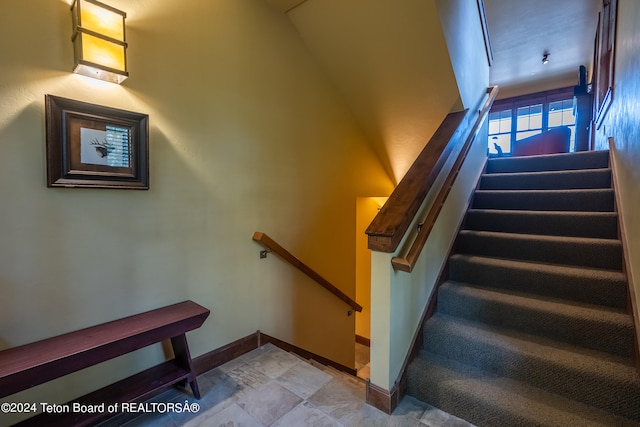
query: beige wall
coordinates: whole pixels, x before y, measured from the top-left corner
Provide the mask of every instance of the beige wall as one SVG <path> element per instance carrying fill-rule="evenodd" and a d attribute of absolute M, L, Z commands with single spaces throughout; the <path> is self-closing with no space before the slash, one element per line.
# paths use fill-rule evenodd
<path fill-rule="evenodd" d="M 618 0 L 618 21 L 615 60 L 615 85 L 613 101 L 605 119 L 597 134 L 597 149 L 609 149 L 608 138 L 614 138 L 613 155 L 616 167 L 617 195 L 621 203 L 620 207 L 621 215 L 626 231 L 624 243 L 628 252 L 631 270 L 629 274 L 635 284 L 635 307 L 637 311 L 640 306 L 640 167 L 640 126 L 640 76 L 637 72 L 640 68 L 640 3 L 634 0 Z M 636 320 L 640 322 L 640 312 L 636 311 Z"/>
<path fill-rule="evenodd" d="M 442 27 L 462 104 L 464 108 L 474 108 L 482 88 L 486 88 L 489 83 L 489 69 L 486 48 L 482 37 L 483 31 L 479 15 L 479 9 L 475 3 L 468 0 L 436 0 L 437 9 Z"/>
<path fill-rule="evenodd" d="M 371 336 L 371 329 L 370 325 L 371 319 L 370 313 L 371 305 L 371 252 L 368 248 L 368 236 L 364 233 L 382 206 L 383 206 L 388 197 L 362 197 L 357 199 L 356 204 L 356 233 L 355 237 L 356 245 L 356 298 L 358 302 L 363 308 L 362 312 L 356 313 L 356 334 L 369 340 Z"/>
<path fill-rule="evenodd" d="M 259 248 L 251 239 L 253 232 L 263 230 L 351 296 L 355 295 L 355 201 L 358 196 L 389 195 L 393 185 L 344 103 L 312 59 L 285 15 L 258 0 L 169 1 L 112 0 L 108 3 L 127 12 L 128 55 L 131 77 L 120 87 L 69 73 L 73 62 L 69 3 L 62 0 L 0 0 L 0 193 L 3 202 L 0 211 L 0 348 L 8 348 L 191 298 L 213 311 L 203 328 L 188 335 L 194 357 L 259 330 L 346 364 L 353 366 L 354 316 L 346 317 L 348 307 L 273 256 L 260 261 Z M 150 114 L 150 191 L 45 188 L 44 94 L 45 93 Z M 155 363 L 165 358 L 161 346 L 154 347 L 14 396 L 13 401 L 63 401 Z"/>

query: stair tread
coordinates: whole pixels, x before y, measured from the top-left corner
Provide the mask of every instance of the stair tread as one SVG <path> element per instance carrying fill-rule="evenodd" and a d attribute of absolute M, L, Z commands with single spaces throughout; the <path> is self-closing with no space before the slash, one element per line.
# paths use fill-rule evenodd
<path fill-rule="evenodd" d="M 447 281 L 439 289 L 439 304 L 436 312 L 446 315 L 454 316 L 467 321 L 480 322 L 492 328 L 499 326 L 522 333 L 530 334 L 621 356 L 631 357 L 633 347 L 633 323 L 630 315 L 623 309 L 559 299 L 546 296 L 531 295 L 514 290 L 503 290 L 471 285 L 452 281 Z"/>
<path fill-rule="evenodd" d="M 437 315 L 425 325 L 425 333 L 431 338 L 431 343 L 427 340 L 426 350 L 438 355 L 473 367 L 479 370 L 519 381 L 546 391 L 625 416 L 640 419 L 640 379 L 630 359 L 613 359 L 605 354 L 585 353 L 579 348 L 546 343 L 536 338 L 511 331 L 507 333 L 499 329 L 442 315 Z"/>
<path fill-rule="evenodd" d="M 626 357 L 631 357 L 633 353 L 633 323 L 630 315 L 618 309 L 581 303 L 542 296 L 534 296 L 511 290 L 501 290 L 472 286 L 456 282 L 448 281 L 439 287 L 437 312 L 492 326 L 498 326 L 529 334 L 536 335 Z"/>
<path fill-rule="evenodd" d="M 638 426 L 637 422 L 560 396 L 554 395 L 516 381 L 482 372 L 438 357 L 422 350 L 412 365 L 412 370 L 430 373 L 429 377 L 410 376 L 409 390 L 412 395 L 464 419 L 480 426 L 513 425 L 528 426 L 552 426 L 556 427 L 577 426 L 591 427 L 602 426 Z M 422 392 L 431 393 L 433 400 L 421 396 Z"/>
<path fill-rule="evenodd" d="M 594 189 L 554 189 L 544 190 L 520 189 L 476 190 L 473 198 L 472 207 L 478 209 L 532 210 L 537 211 L 580 211 L 591 212 L 595 211 L 608 212 L 614 211 L 614 194 L 612 188 L 596 188 Z"/>
<path fill-rule="evenodd" d="M 585 152 L 550 154 L 531 156 L 494 158 L 488 159 L 487 170 L 489 173 L 498 172 L 518 171 L 563 170 L 588 169 L 609 167 L 609 151 L 587 151 Z"/>
<path fill-rule="evenodd" d="M 487 194 L 491 193 L 500 194 L 513 194 L 517 193 L 534 194 L 563 194 L 567 193 L 572 194 L 606 193 L 611 193 L 614 191 L 610 188 L 594 188 L 592 189 L 498 189 L 486 190 L 482 189 L 476 190 L 476 194 Z"/>
<path fill-rule="evenodd" d="M 474 230 L 461 230 L 458 234 L 467 235 L 471 235 L 491 237 L 505 238 L 527 240 L 535 240 L 547 242 L 568 242 L 572 244 L 608 245 L 615 246 L 620 246 L 622 242 L 618 239 L 610 238 L 598 238 L 590 237 L 568 236 L 536 234 L 518 233 L 511 233 L 496 231 Z"/>
<path fill-rule="evenodd" d="M 543 211 L 529 210 L 511 211 L 507 211 L 500 209 L 493 209 L 471 208 L 467 212 L 489 213 L 513 215 L 539 215 L 552 216 L 571 217 L 578 216 L 610 218 L 611 217 L 617 217 L 617 212 L 588 211 Z"/>
<path fill-rule="evenodd" d="M 621 271 L 615 270 L 571 266 L 565 265 L 506 259 L 480 256 L 467 254 L 454 254 L 448 259 L 453 260 L 465 260 L 476 263 L 481 263 L 493 266 L 497 265 L 526 270 L 537 271 L 543 270 L 550 273 L 559 273 L 565 275 L 589 277 L 609 281 L 625 281 L 626 277 Z"/>
<path fill-rule="evenodd" d="M 610 307 L 590 304 L 536 295 L 530 295 L 508 290 L 493 289 L 449 280 L 440 286 L 445 291 L 451 291 L 468 295 L 483 299 L 489 299 L 516 307 L 526 308 L 530 310 L 546 313 L 553 313 L 579 319 L 590 319 L 601 322 L 632 327 L 633 323 L 629 314 L 623 310 Z"/>
<path fill-rule="evenodd" d="M 525 176 L 547 176 L 570 175 L 592 174 L 603 173 L 610 173 L 612 168 L 606 167 L 601 168 L 583 169 L 561 170 L 528 171 L 516 172 L 503 172 L 489 173 L 485 173 L 480 177 L 485 177 L 489 176 L 494 177 L 502 177 Z"/>
<path fill-rule="evenodd" d="M 530 260 L 536 262 L 546 262 L 550 263 L 620 270 L 622 269 L 622 259 L 621 242 L 617 239 L 611 239 L 549 235 L 514 233 L 506 233 L 498 231 L 466 230 L 460 230 L 458 237 L 457 252 L 462 253 L 510 259 Z"/>
<path fill-rule="evenodd" d="M 549 364 L 564 365 L 569 369 L 576 370 L 589 371 L 596 375 L 604 377 L 609 376 L 615 379 L 636 386 L 640 392 L 640 378 L 630 358 L 615 355 L 585 348 L 547 338 L 498 327 L 493 327 L 440 313 L 436 313 L 427 323 L 426 328 L 445 330 L 445 334 L 451 338 L 462 335 L 470 339 L 485 341 L 496 347 L 500 347 L 512 352 L 535 357 L 546 360 Z"/>
<path fill-rule="evenodd" d="M 519 210 L 483 209 L 469 209 L 462 229 L 469 230 L 501 231 L 499 232 L 547 235 L 557 235 L 582 237 L 617 238 L 617 213 L 612 211 L 608 212 L 604 211 L 599 212 L 589 211 L 555 211 L 551 210 L 545 211 Z"/>
<path fill-rule="evenodd" d="M 539 171 L 485 173 L 481 175 L 480 186 L 480 190 L 501 189 L 536 189 L 540 190 L 549 189 L 582 189 L 611 188 L 611 168 L 598 168 L 600 169 Z"/>
<path fill-rule="evenodd" d="M 622 271 L 597 268 L 586 266 L 577 267 L 569 265 L 500 258 L 467 254 L 456 254 L 449 257 L 449 280 L 470 284 L 525 293 L 531 295 L 539 295 L 578 302 L 626 309 L 628 302 L 628 293 L 626 277 Z"/>

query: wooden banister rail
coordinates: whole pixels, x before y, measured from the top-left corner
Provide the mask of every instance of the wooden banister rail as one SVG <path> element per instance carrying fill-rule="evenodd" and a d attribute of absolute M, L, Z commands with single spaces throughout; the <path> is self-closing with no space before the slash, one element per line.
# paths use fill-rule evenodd
<path fill-rule="evenodd" d="M 376 216 L 365 232 L 368 236 L 368 247 L 372 250 L 390 253 L 395 252 L 401 240 L 419 209 L 428 192 L 438 176 L 457 140 L 456 136 L 460 134 L 459 128 L 467 111 L 462 111 L 449 114 L 436 131 Z"/>
<path fill-rule="evenodd" d="M 451 153 L 463 138 L 471 132 L 467 111 L 451 113 L 447 116 L 424 148 L 374 219 L 366 231 L 369 249 L 382 252 L 391 253 L 395 252 L 428 193 L 433 185 Z"/>
<path fill-rule="evenodd" d="M 436 198 L 424 221 L 421 225 L 418 233 L 405 258 L 395 257 L 392 260 L 392 264 L 395 270 L 411 272 L 415 266 L 418 258 L 430 234 L 458 175 L 464 161 L 475 139 L 478 135 L 496 97 L 499 89 L 495 86 L 487 90 L 488 96 L 473 125 L 469 131 L 464 144 L 461 148 L 454 164 Z"/>
<path fill-rule="evenodd" d="M 269 251 L 271 251 L 298 269 L 350 306 L 354 310 L 360 312 L 362 311 L 362 306 L 357 303 L 339 289 L 284 248 L 263 232 L 255 232 L 252 239 Z M 351 310 L 347 313 L 351 315 Z"/>

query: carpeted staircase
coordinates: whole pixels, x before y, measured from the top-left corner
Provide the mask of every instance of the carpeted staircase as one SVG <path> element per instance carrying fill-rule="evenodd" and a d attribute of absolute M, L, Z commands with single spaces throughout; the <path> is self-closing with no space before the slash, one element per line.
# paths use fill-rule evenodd
<path fill-rule="evenodd" d="M 628 312 L 627 282 L 622 270 L 622 254 L 607 151 L 490 159 L 457 240 L 455 253 L 449 258 L 449 279 L 438 290 L 435 314 L 424 324 L 424 347 L 408 368 L 406 393 L 479 426 L 640 426 L 640 378 L 633 365 L 634 328 L 631 316 Z"/>

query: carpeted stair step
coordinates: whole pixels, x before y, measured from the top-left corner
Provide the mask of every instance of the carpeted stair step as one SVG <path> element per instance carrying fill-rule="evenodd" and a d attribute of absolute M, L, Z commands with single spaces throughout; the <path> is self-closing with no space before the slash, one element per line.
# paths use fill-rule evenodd
<path fill-rule="evenodd" d="M 498 292 L 494 290 L 475 287 L 460 283 L 448 281 L 439 287 L 437 313 L 475 322 L 564 342 L 569 344 L 630 358 L 633 354 L 634 331 L 631 317 L 622 310 L 599 306 L 571 304 L 562 301 L 530 297 L 509 292 Z"/>
<path fill-rule="evenodd" d="M 459 254 L 455 254 L 449 258 L 449 278 L 453 281 L 460 282 L 530 294 L 570 300 L 583 303 L 606 306 L 623 309 L 627 308 L 627 288 L 626 279 L 623 273 L 609 270 L 591 269 L 549 264 L 544 264 Z"/>
<path fill-rule="evenodd" d="M 640 423 L 557 395 L 551 394 L 530 386 L 509 379 L 488 374 L 423 351 L 408 367 L 407 393 L 480 427 L 572 427 L 576 426 L 585 427 L 637 427 Z"/>
<path fill-rule="evenodd" d="M 620 240 L 572 237 L 550 236 L 466 230 L 461 230 L 458 236 L 456 252 L 460 253 L 502 258 L 526 260 L 534 262 L 542 262 L 608 269 L 622 271 L 622 249 Z"/>
<path fill-rule="evenodd" d="M 509 173 L 504 173 L 486 174 L 482 175 L 479 188 L 482 190 L 499 190 L 532 189 L 547 190 L 570 189 L 611 188 L 611 169 L 588 169 L 586 170 L 554 171 Z"/>
<path fill-rule="evenodd" d="M 629 359 L 606 355 L 556 343 L 548 340 L 539 340 L 523 334 L 503 333 L 499 330 L 437 314 L 425 326 L 425 351 L 472 367 L 481 371 L 518 381 L 556 395 L 560 395 L 640 422 L 640 377 Z"/>
<path fill-rule="evenodd" d="M 517 157 L 492 158 L 488 159 L 487 164 L 486 173 L 534 172 L 560 170 L 596 169 L 609 167 L 609 151 L 589 151 L 585 152 L 533 156 Z"/>
<path fill-rule="evenodd" d="M 477 209 L 535 210 L 544 211 L 577 211 L 610 212 L 614 210 L 614 194 L 612 189 L 579 189 L 575 190 L 477 190 L 474 194 L 472 208 Z"/>
<path fill-rule="evenodd" d="M 464 228 L 469 230 L 492 231 L 512 233 L 551 235 L 613 239 L 617 239 L 618 227 L 617 213 L 613 212 L 584 212 L 562 211 L 509 211 L 501 210 L 469 209 L 465 219 Z"/>
<path fill-rule="evenodd" d="M 423 349 L 409 365 L 407 375 L 408 394 L 480 426 L 640 426 L 640 377 L 633 363 L 635 333 L 633 320 L 628 311 L 628 282 L 621 268 L 623 264 L 608 151 L 489 159 L 455 244 L 455 254 L 448 258 L 449 280 L 438 287 L 435 314 L 423 324 Z"/>

